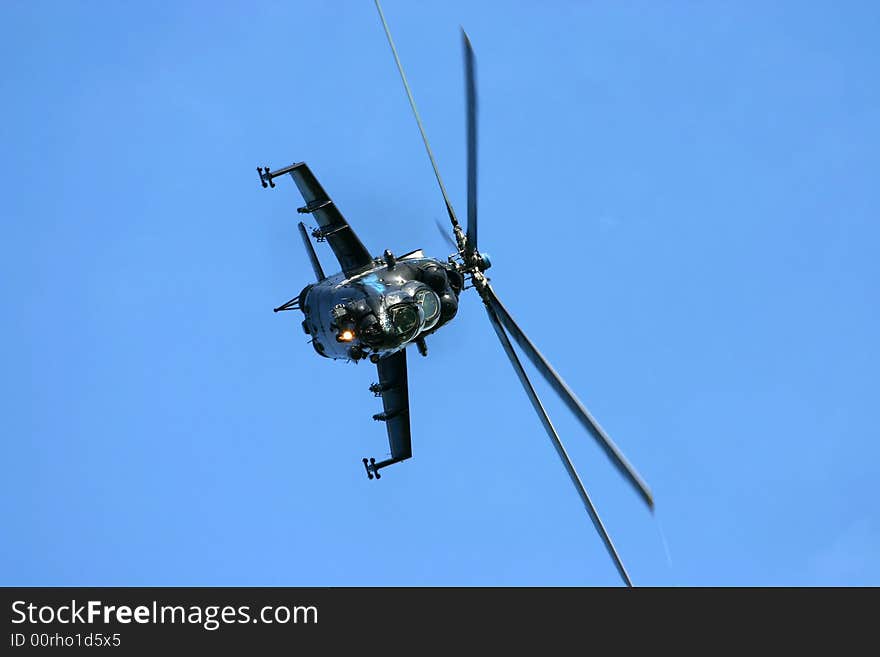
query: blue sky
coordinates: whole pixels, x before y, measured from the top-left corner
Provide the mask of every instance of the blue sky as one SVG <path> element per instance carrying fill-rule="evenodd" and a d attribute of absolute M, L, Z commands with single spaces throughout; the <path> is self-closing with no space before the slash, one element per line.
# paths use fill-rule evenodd
<path fill-rule="evenodd" d="M 620 582 L 472 292 L 464 297 L 458 319 L 429 341 L 429 358 L 409 358 L 415 458 L 368 482 L 359 459 L 388 451 L 383 426 L 369 419 L 379 406 L 367 390 L 374 368 L 320 360 L 304 340 L 296 314 L 270 312 L 308 282 L 312 273 L 295 230 L 300 198 L 288 180 L 264 192 L 254 167 L 306 160 L 370 249 L 448 254 L 433 224 L 445 212 L 372 2 L 185 3 L 12 2 L 0 8 L 3 257 L 0 261 L 2 295 L 0 583 L 22 585 L 616 585 Z M 443 174 L 459 213 L 465 210 L 463 87 L 458 25 L 467 27 L 477 54 L 480 113 L 480 245 L 493 255 L 492 281 L 507 306 L 651 484 L 658 505 L 652 517 L 544 383 L 537 385 L 637 585 L 880 585 L 880 514 L 874 491 L 878 472 L 878 212 L 879 10 L 875 3 L 385 2 L 386 12 Z"/>

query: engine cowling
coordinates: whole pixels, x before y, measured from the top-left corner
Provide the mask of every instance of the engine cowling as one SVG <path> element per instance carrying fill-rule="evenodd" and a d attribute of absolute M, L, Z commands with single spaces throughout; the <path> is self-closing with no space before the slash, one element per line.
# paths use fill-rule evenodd
<path fill-rule="evenodd" d="M 446 270 L 439 266 L 431 264 L 421 268 L 421 280 L 433 290 L 439 294 L 445 291 L 448 285 L 448 279 Z"/>

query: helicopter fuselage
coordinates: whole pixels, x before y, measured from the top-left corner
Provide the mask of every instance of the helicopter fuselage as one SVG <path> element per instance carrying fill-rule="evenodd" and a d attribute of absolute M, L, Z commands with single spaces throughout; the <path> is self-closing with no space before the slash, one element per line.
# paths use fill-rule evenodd
<path fill-rule="evenodd" d="M 463 278 L 452 264 L 424 256 L 420 250 L 395 259 L 388 251 L 384 260 L 376 259 L 373 266 L 351 276 L 339 273 L 307 286 L 299 295 L 299 306 L 305 316 L 302 325 L 317 353 L 328 358 L 355 361 L 368 358 L 374 362 L 403 349 L 410 343 L 417 342 L 447 323 L 456 315 Z"/>

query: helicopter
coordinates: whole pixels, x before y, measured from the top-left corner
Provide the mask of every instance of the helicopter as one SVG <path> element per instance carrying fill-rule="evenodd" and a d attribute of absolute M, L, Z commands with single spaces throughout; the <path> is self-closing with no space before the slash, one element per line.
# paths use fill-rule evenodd
<path fill-rule="evenodd" d="M 495 333 L 625 585 L 634 585 L 558 434 L 515 351 L 511 338 L 602 449 L 610 460 L 652 511 L 654 502 L 650 488 L 580 400 L 522 330 L 497 295 L 485 273 L 492 265 L 488 255 L 479 249 L 477 210 L 477 100 L 474 50 L 465 31 L 461 30 L 465 72 L 467 171 L 467 204 L 466 227 L 462 228 L 444 184 L 380 2 L 374 2 L 439 187 L 453 234 L 443 234 L 455 252 L 444 260 L 426 256 L 421 248 L 396 257 L 389 249 L 377 258 L 366 248 L 305 161 L 277 169 L 256 167 L 262 188 L 275 188 L 275 179 L 289 174 L 306 203 L 296 211 L 311 216 L 318 225 L 310 232 L 301 220 L 297 226 L 316 278 L 297 295 L 273 311 L 300 310 L 304 315 L 301 325 L 318 356 L 356 363 L 366 359 L 377 366 L 378 379 L 368 390 L 382 400 L 383 411 L 372 418 L 385 423 L 390 449 L 389 459 L 362 458 L 368 480 L 380 479 L 382 469 L 412 457 L 406 348 L 414 343 L 422 356 L 427 356 L 426 338 L 454 319 L 462 292 L 473 288 L 481 298 Z M 310 238 L 329 245 L 342 271 L 326 276 Z"/>

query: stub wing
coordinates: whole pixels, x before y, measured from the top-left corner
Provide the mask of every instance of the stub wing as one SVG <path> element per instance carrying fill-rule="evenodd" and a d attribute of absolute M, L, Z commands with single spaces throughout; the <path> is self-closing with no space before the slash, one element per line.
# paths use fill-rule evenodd
<path fill-rule="evenodd" d="M 389 465 L 405 460 L 412 456 L 406 353 L 405 349 L 378 361 L 377 365 L 379 380 L 375 390 L 381 394 L 383 405 L 383 413 L 374 416 L 374 419 L 385 421 L 391 453 L 391 458 L 377 462 L 373 459 L 363 459 L 369 477 L 379 477 L 378 470 Z"/>
<path fill-rule="evenodd" d="M 288 167 L 286 172 L 292 177 L 306 204 L 298 212 L 311 214 L 317 222 L 322 238 L 326 239 L 340 264 L 342 271 L 348 276 L 355 274 L 372 265 L 374 259 L 352 229 L 342 214 L 305 163 L 301 162 Z"/>

